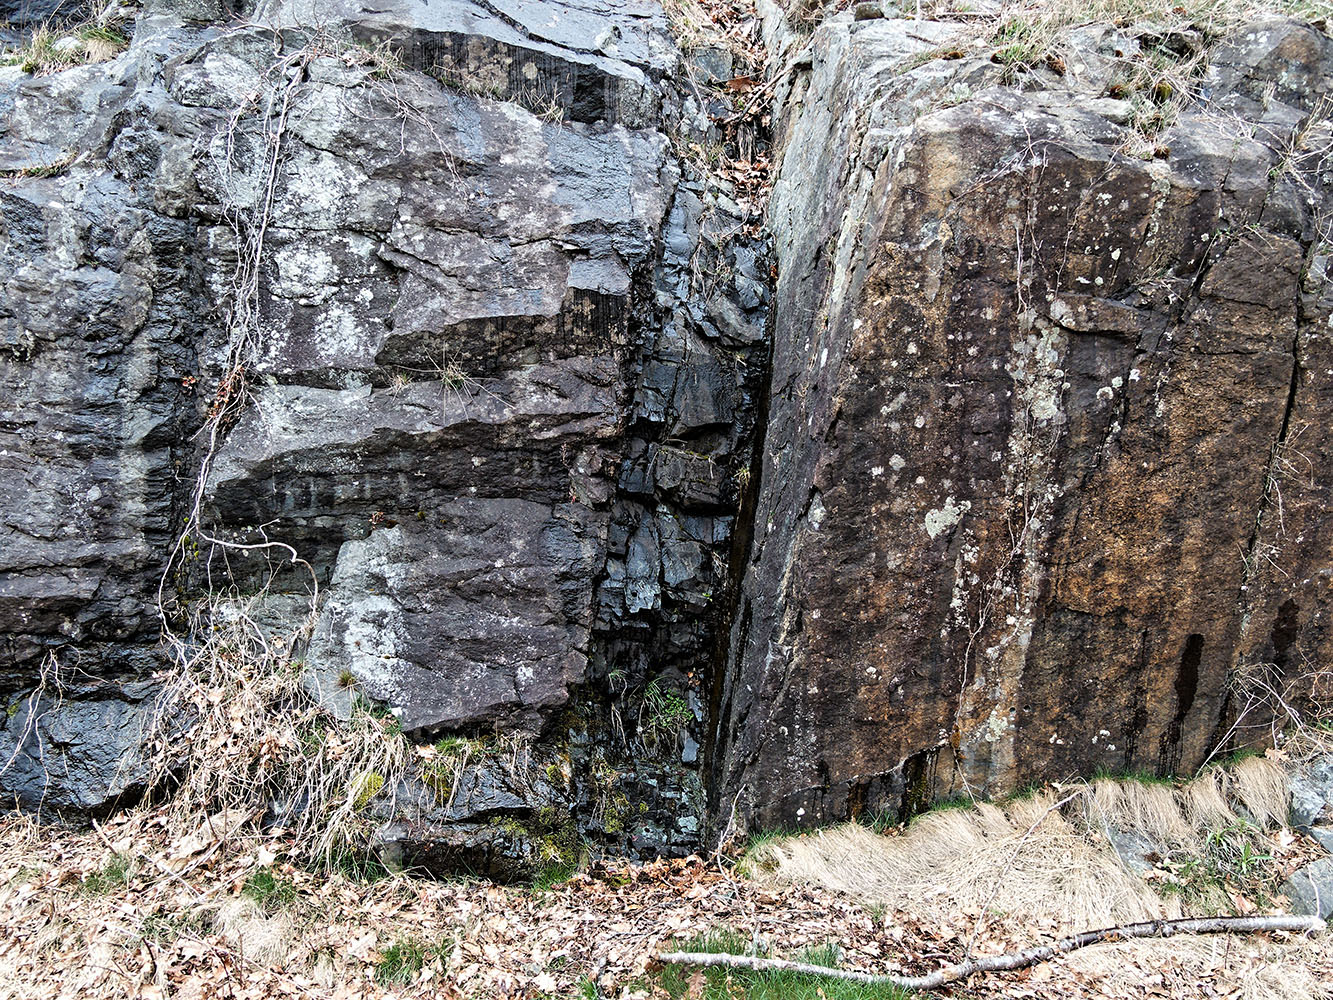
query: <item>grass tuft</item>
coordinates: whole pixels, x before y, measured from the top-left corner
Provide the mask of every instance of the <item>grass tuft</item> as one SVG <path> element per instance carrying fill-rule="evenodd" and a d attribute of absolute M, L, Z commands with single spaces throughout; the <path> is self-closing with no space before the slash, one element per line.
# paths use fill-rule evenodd
<path fill-rule="evenodd" d="M 673 1000 L 679 1000 L 687 996 L 701 1000 L 853 1000 L 904 1000 L 911 994 L 892 986 L 876 986 L 787 971 L 760 971 L 712 968 L 695 971 L 678 966 L 666 966 L 661 974 L 661 985 Z M 717 930 L 677 946 L 673 950 L 765 956 L 767 950 L 742 934 L 728 928 Z M 840 958 L 840 948 L 835 942 L 808 948 L 790 957 L 794 961 L 833 968 L 837 966 Z M 694 976 L 702 976 L 702 992 L 696 992 L 698 981 Z"/>
<path fill-rule="evenodd" d="M 38 27 L 22 47 L 0 58 L 4 64 L 20 66 L 25 73 L 41 75 L 57 72 L 74 66 L 106 61 L 115 57 L 128 47 L 130 38 L 116 25 L 93 22 L 70 24 L 48 22 Z"/>
<path fill-rule="evenodd" d="M 127 889 L 131 883 L 133 872 L 133 861 L 129 855 L 116 852 L 104 865 L 101 869 L 86 876 L 80 886 L 83 892 L 92 895 L 107 895 Z"/>
<path fill-rule="evenodd" d="M 414 938 L 404 938 L 397 940 L 384 951 L 375 969 L 375 980 L 382 985 L 407 985 L 415 980 L 428 961 L 434 960 L 439 954 L 439 949 Z"/>
<path fill-rule="evenodd" d="M 242 894 L 255 902 L 267 916 L 288 908 L 294 904 L 297 898 L 297 889 L 291 881 L 276 874 L 269 868 L 261 868 L 251 874 L 242 886 Z"/>

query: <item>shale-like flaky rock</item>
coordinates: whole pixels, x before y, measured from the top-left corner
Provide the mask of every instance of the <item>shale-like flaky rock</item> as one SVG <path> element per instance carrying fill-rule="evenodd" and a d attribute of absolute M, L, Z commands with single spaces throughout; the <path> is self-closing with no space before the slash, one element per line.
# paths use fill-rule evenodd
<path fill-rule="evenodd" d="M 781 163 L 769 212 L 779 259 L 772 397 L 753 540 L 717 723 L 715 800 L 760 824 L 825 821 L 870 809 L 912 807 L 937 794 L 1001 792 L 1030 782 L 1106 770 L 1193 770 L 1240 719 L 1243 738 L 1266 725 L 1257 679 L 1309 694 L 1307 675 L 1333 657 L 1330 598 L 1333 354 L 1328 273 L 1333 161 L 1327 103 L 1333 87 L 1333 40 L 1287 20 L 1257 24 L 1213 48 L 1199 106 L 1185 106 L 1165 130 L 1142 134 L 1143 94 L 1128 94 L 1124 74 L 1136 59 L 1169 58 L 1177 40 L 1143 30 L 1080 29 L 1066 64 L 1027 71 L 1021 91 L 1003 79 L 1014 70 L 982 59 L 944 59 L 956 26 L 842 18 L 819 28 L 782 98 Z"/>
<path fill-rule="evenodd" d="M 159 583 L 169 602 L 195 600 L 206 588 L 270 586 L 272 627 L 299 625 L 311 584 L 320 585 L 317 625 L 300 656 L 309 689 L 344 714 L 354 693 L 394 711 L 409 737 L 523 732 L 566 770 L 559 796 L 523 778 L 508 797 L 447 795 L 446 809 L 419 802 L 411 822 L 434 823 L 433 841 L 550 808 L 574 812 L 588 835 L 649 850 L 690 848 L 699 831 L 698 689 L 718 640 L 716 611 L 739 494 L 736 471 L 748 466 L 764 363 L 768 264 L 734 203 L 671 150 L 708 124 L 674 82 L 681 60 L 655 3 L 443 4 L 274 4 L 234 22 L 224 10 L 163 0 L 140 14 L 129 51 L 113 61 L 33 78 L 12 66 L 2 78 L 1 409 L 0 681 L 15 706 L 54 655 L 71 709 L 12 712 L 2 756 L 24 747 L 0 781 L 29 805 L 97 809 L 135 785 L 116 775 L 116 760 L 153 704 L 140 690 L 128 715 L 113 684 L 70 685 L 70 669 L 105 680 L 146 676 L 161 665 Z M 184 563 L 162 576 L 202 476 L 200 524 L 215 538 L 289 544 L 309 573 L 187 539 Z M 240 324 L 254 324 L 244 400 L 212 449 L 200 428 L 226 388 L 229 344 Z M 70 712 L 121 717 L 87 767 L 61 770 Z M 638 700 L 649 690 L 697 713 L 672 715 L 670 736 Z M 490 866 L 492 832 L 476 838 Z"/>

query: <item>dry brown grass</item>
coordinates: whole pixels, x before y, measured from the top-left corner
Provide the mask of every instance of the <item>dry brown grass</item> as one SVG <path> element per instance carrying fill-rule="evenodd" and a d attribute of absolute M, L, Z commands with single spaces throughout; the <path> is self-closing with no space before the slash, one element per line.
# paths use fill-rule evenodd
<path fill-rule="evenodd" d="M 801 837 L 774 841 L 759 848 L 758 869 L 769 879 L 789 883 L 812 883 L 862 899 L 948 921 L 989 903 L 1003 924 L 1017 928 L 1046 924 L 1056 914 L 1078 928 L 1180 915 L 1177 907 L 1159 898 L 1142 880 L 1128 872 L 1113 855 L 1070 825 L 1059 812 L 1051 812 L 1034 834 L 1023 841 L 1031 823 L 1017 822 L 998 807 L 984 804 L 971 810 L 951 809 L 922 815 L 901 836 L 885 837 L 857 824 L 848 824 Z M 1004 884 L 996 894 L 996 882 L 1003 877 Z M 1056 800 L 1035 800 L 1047 806 Z"/>
<path fill-rule="evenodd" d="M 40 76 L 81 65 L 104 62 L 116 57 L 128 47 L 129 41 L 121 22 L 113 19 L 96 19 L 82 23 L 45 23 L 36 28 L 21 47 L 7 55 L 0 54 L 0 63 L 18 64 L 25 72 Z"/>
<path fill-rule="evenodd" d="M 301 661 L 292 655 L 308 622 L 292 634 L 275 634 L 263 623 L 265 596 L 196 602 L 191 628 L 177 637 L 178 660 L 164 679 L 148 748 L 152 769 L 148 787 L 169 794 L 165 814 L 174 832 L 182 836 L 199 826 L 201 818 L 219 814 L 243 818 L 238 829 L 276 809 L 279 822 L 295 831 L 312 856 L 327 861 L 348 849 L 363 848 L 372 834 L 366 806 L 377 797 L 392 799 L 409 764 L 409 745 L 392 715 L 374 713 L 368 704 L 355 704 L 350 720 L 338 720 L 306 691 L 301 678 Z"/>
<path fill-rule="evenodd" d="M 1087 815 L 1094 827 L 1113 827 L 1141 834 L 1171 845 L 1192 844 L 1196 838 L 1196 831 L 1186 818 L 1176 790 L 1168 785 L 1138 781 L 1123 781 L 1112 779 L 1097 779 L 1083 798 Z"/>
<path fill-rule="evenodd" d="M 1222 837 L 1244 836 L 1261 845 L 1276 844 L 1250 820 L 1281 834 L 1287 815 L 1286 771 L 1273 759 L 1254 757 L 1212 769 L 1180 786 L 1141 781 L 1103 779 L 1005 804 L 940 810 L 920 816 L 898 835 L 881 835 L 856 824 L 770 841 L 755 849 L 749 869 L 767 884 L 818 886 L 890 908 L 923 923 L 980 925 L 979 951 L 1031 946 L 1059 935 L 1136 920 L 1198 914 L 1212 902 L 1219 910 L 1234 905 L 1220 884 L 1211 895 L 1164 894 L 1125 867 L 1102 834 L 1109 826 L 1140 834 L 1184 857 L 1202 855 Z M 1054 984 L 1063 976 L 1095 980 L 1098 997 L 1141 997 L 1154 968 L 1168 966 L 1227 995 L 1252 1000 L 1323 1000 L 1333 995 L 1333 937 L 1325 935 L 1315 940 L 1276 939 L 1139 941 L 1089 949 L 1060 961 L 1049 996 L 1062 995 Z"/>
<path fill-rule="evenodd" d="M 1274 761 L 1264 757 L 1248 757 L 1222 770 L 1228 780 L 1230 795 L 1244 807 L 1254 821 L 1265 827 L 1286 825 L 1289 813 L 1290 794 L 1286 772 Z"/>
<path fill-rule="evenodd" d="M 223 899 L 211 909 L 213 925 L 227 945 L 251 961 L 263 966 L 276 966 L 284 963 L 288 955 L 298 944 L 298 931 L 293 916 L 284 910 L 268 915 L 253 900 L 243 897 Z"/>

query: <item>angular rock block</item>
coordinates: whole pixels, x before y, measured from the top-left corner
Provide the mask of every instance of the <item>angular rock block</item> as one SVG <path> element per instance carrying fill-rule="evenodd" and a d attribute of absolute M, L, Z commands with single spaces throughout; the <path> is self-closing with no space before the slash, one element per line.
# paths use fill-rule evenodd
<path fill-rule="evenodd" d="M 674 82 L 681 57 L 654 2 L 265 3 L 237 25 L 218 4 L 152 0 L 138 17 L 129 50 L 112 61 L 37 77 L 0 67 L 0 653 L 0 693 L 26 699 L 50 656 L 103 682 L 69 717 L 86 721 L 163 664 L 158 601 L 267 588 L 263 627 L 290 632 L 318 587 L 317 625 L 301 658 L 308 687 L 339 713 L 361 696 L 395 712 L 412 738 L 515 731 L 556 744 L 567 778 L 559 793 L 524 782 L 501 805 L 417 818 L 461 848 L 496 816 L 573 810 L 589 835 L 628 842 L 636 833 L 584 787 L 595 764 L 609 770 L 651 843 L 687 852 L 699 823 L 698 742 L 684 733 L 647 753 L 632 731 L 648 683 L 700 690 L 724 622 L 715 607 L 740 495 L 736 474 L 749 463 L 764 369 L 768 265 L 761 240 L 741 235 L 736 205 L 673 155 L 671 134 L 709 127 Z M 74 809 L 101 809 L 123 790 L 90 777 L 53 793 L 30 732 L 9 727 L 33 766 L 0 774 L 0 788 Z M 238 293 L 251 321 L 244 401 L 211 445 L 203 427 L 227 374 Z M 299 563 L 211 545 L 209 539 L 290 545 Z M 169 577 L 163 568 L 197 500 L 206 537 L 189 538 Z"/>
<path fill-rule="evenodd" d="M 1223 739 L 1261 738 L 1269 719 L 1252 703 L 1262 680 L 1310 688 L 1300 677 L 1333 655 L 1330 590 L 1333 365 L 1327 251 L 1332 161 L 1324 98 L 1333 84 L 1333 40 L 1293 21 L 1260 24 L 1214 50 L 1203 106 L 1188 106 L 1158 135 L 1136 133 L 1129 103 L 1110 98 L 1116 66 L 1096 54 L 1111 45 L 1132 54 L 1150 43 L 1132 32 L 1086 29 L 1068 76 L 1034 70 L 1023 90 L 1001 85 L 1002 67 L 979 60 L 933 60 L 948 26 L 834 19 L 813 35 L 809 64 L 785 89 L 781 159 L 770 210 L 780 262 L 772 392 L 753 542 L 719 712 L 715 803 L 749 802 L 752 823 L 824 822 L 869 809 L 912 809 L 943 793 L 1001 793 L 1025 783 L 1098 770 L 1189 772 Z"/>
<path fill-rule="evenodd" d="M 572 503 L 553 508 L 527 501 L 468 501 L 454 502 L 429 514 L 342 545 L 307 659 L 325 690 L 338 690 L 338 679 L 349 671 L 369 697 L 401 708 L 400 724 L 410 735 L 482 726 L 539 729 L 570 701 L 570 691 L 585 681 L 592 613 L 593 575 L 605 550 L 606 518 Z"/>

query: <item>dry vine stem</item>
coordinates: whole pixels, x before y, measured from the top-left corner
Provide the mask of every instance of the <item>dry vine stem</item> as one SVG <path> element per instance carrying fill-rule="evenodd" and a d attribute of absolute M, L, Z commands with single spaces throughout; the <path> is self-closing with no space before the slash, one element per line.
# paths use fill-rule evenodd
<path fill-rule="evenodd" d="M 1080 933 L 1049 944 L 1010 954 L 965 960 L 921 976 L 864 973 L 784 960 L 731 954 L 675 952 L 660 955 L 658 960 L 666 964 L 750 969 L 757 971 L 784 971 L 858 982 L 870 985 L 891 985 L 906 989 L 935 989 L 980 973 L 1021 969 L 1069 952 L 1102 942 L 1152 937 L 1169 937 L 1177 934 L 1250 933 L 1273 931 L 1311 933 L 1326 930 L 1325 921 L 1313 916 L 1261 916 L 1257 917 L 1221 917 L 1147 921 Z"/>
<path fill-rule="evenodd" d="M 306 686 L 298 653 L 313 629 L 319 604 L 318 576 L 292 545 L 269 537 L 269 523 L 229 538 L 208 523 L 205 501 L 211 468 L 230 427 L 250 402 L 250 379 L 262 356 L 261 292 L 268 239 L 285 159 L 289 118 L 309 82 L 308 68 L 315 59 L 337 52 L 341 43 L 318 31 L 284 53 L 282 38 L 275 36 L 275 60 L 262 74 L 263 87 L 234 110 L 221 125 L 209 152 L 224 192 L 223 215 L 237 247 L 237 262 L 221 314 L 228 338 L 217 388 L 199 433 L 202 454 L 184 522 L 158 584 L 158 608 L 171 666 L 160 675 L 161 685 L 146 741 L 152 746 L 146 788 L 171 793 L 171 823 L 183 830 L 203 829 L 219 843 L 209 816 L 237 809 L 251 818 L 266 813 L 291 826 L 311 856 L 328 861 L 363 842 L 370 822 L 362 810 L 377 793 L 393 798 L 407 765 L 407 744 L 396 724 L 354 704 L 350 719 L 339 721 Z M 266 608 L 279 561 L 309 576 L 308 591 L 277 595 L 305 608 L 298 622 L 273 617 Z M 234 556 L 265 558 L 243 592 L 230 560 Z M 192 560 L 200 558 L 200 597 L 185 601 Z M 253 198 L 239 196 L 252 186 L 234 177 L 245 162 L 254 167 Z"/>

